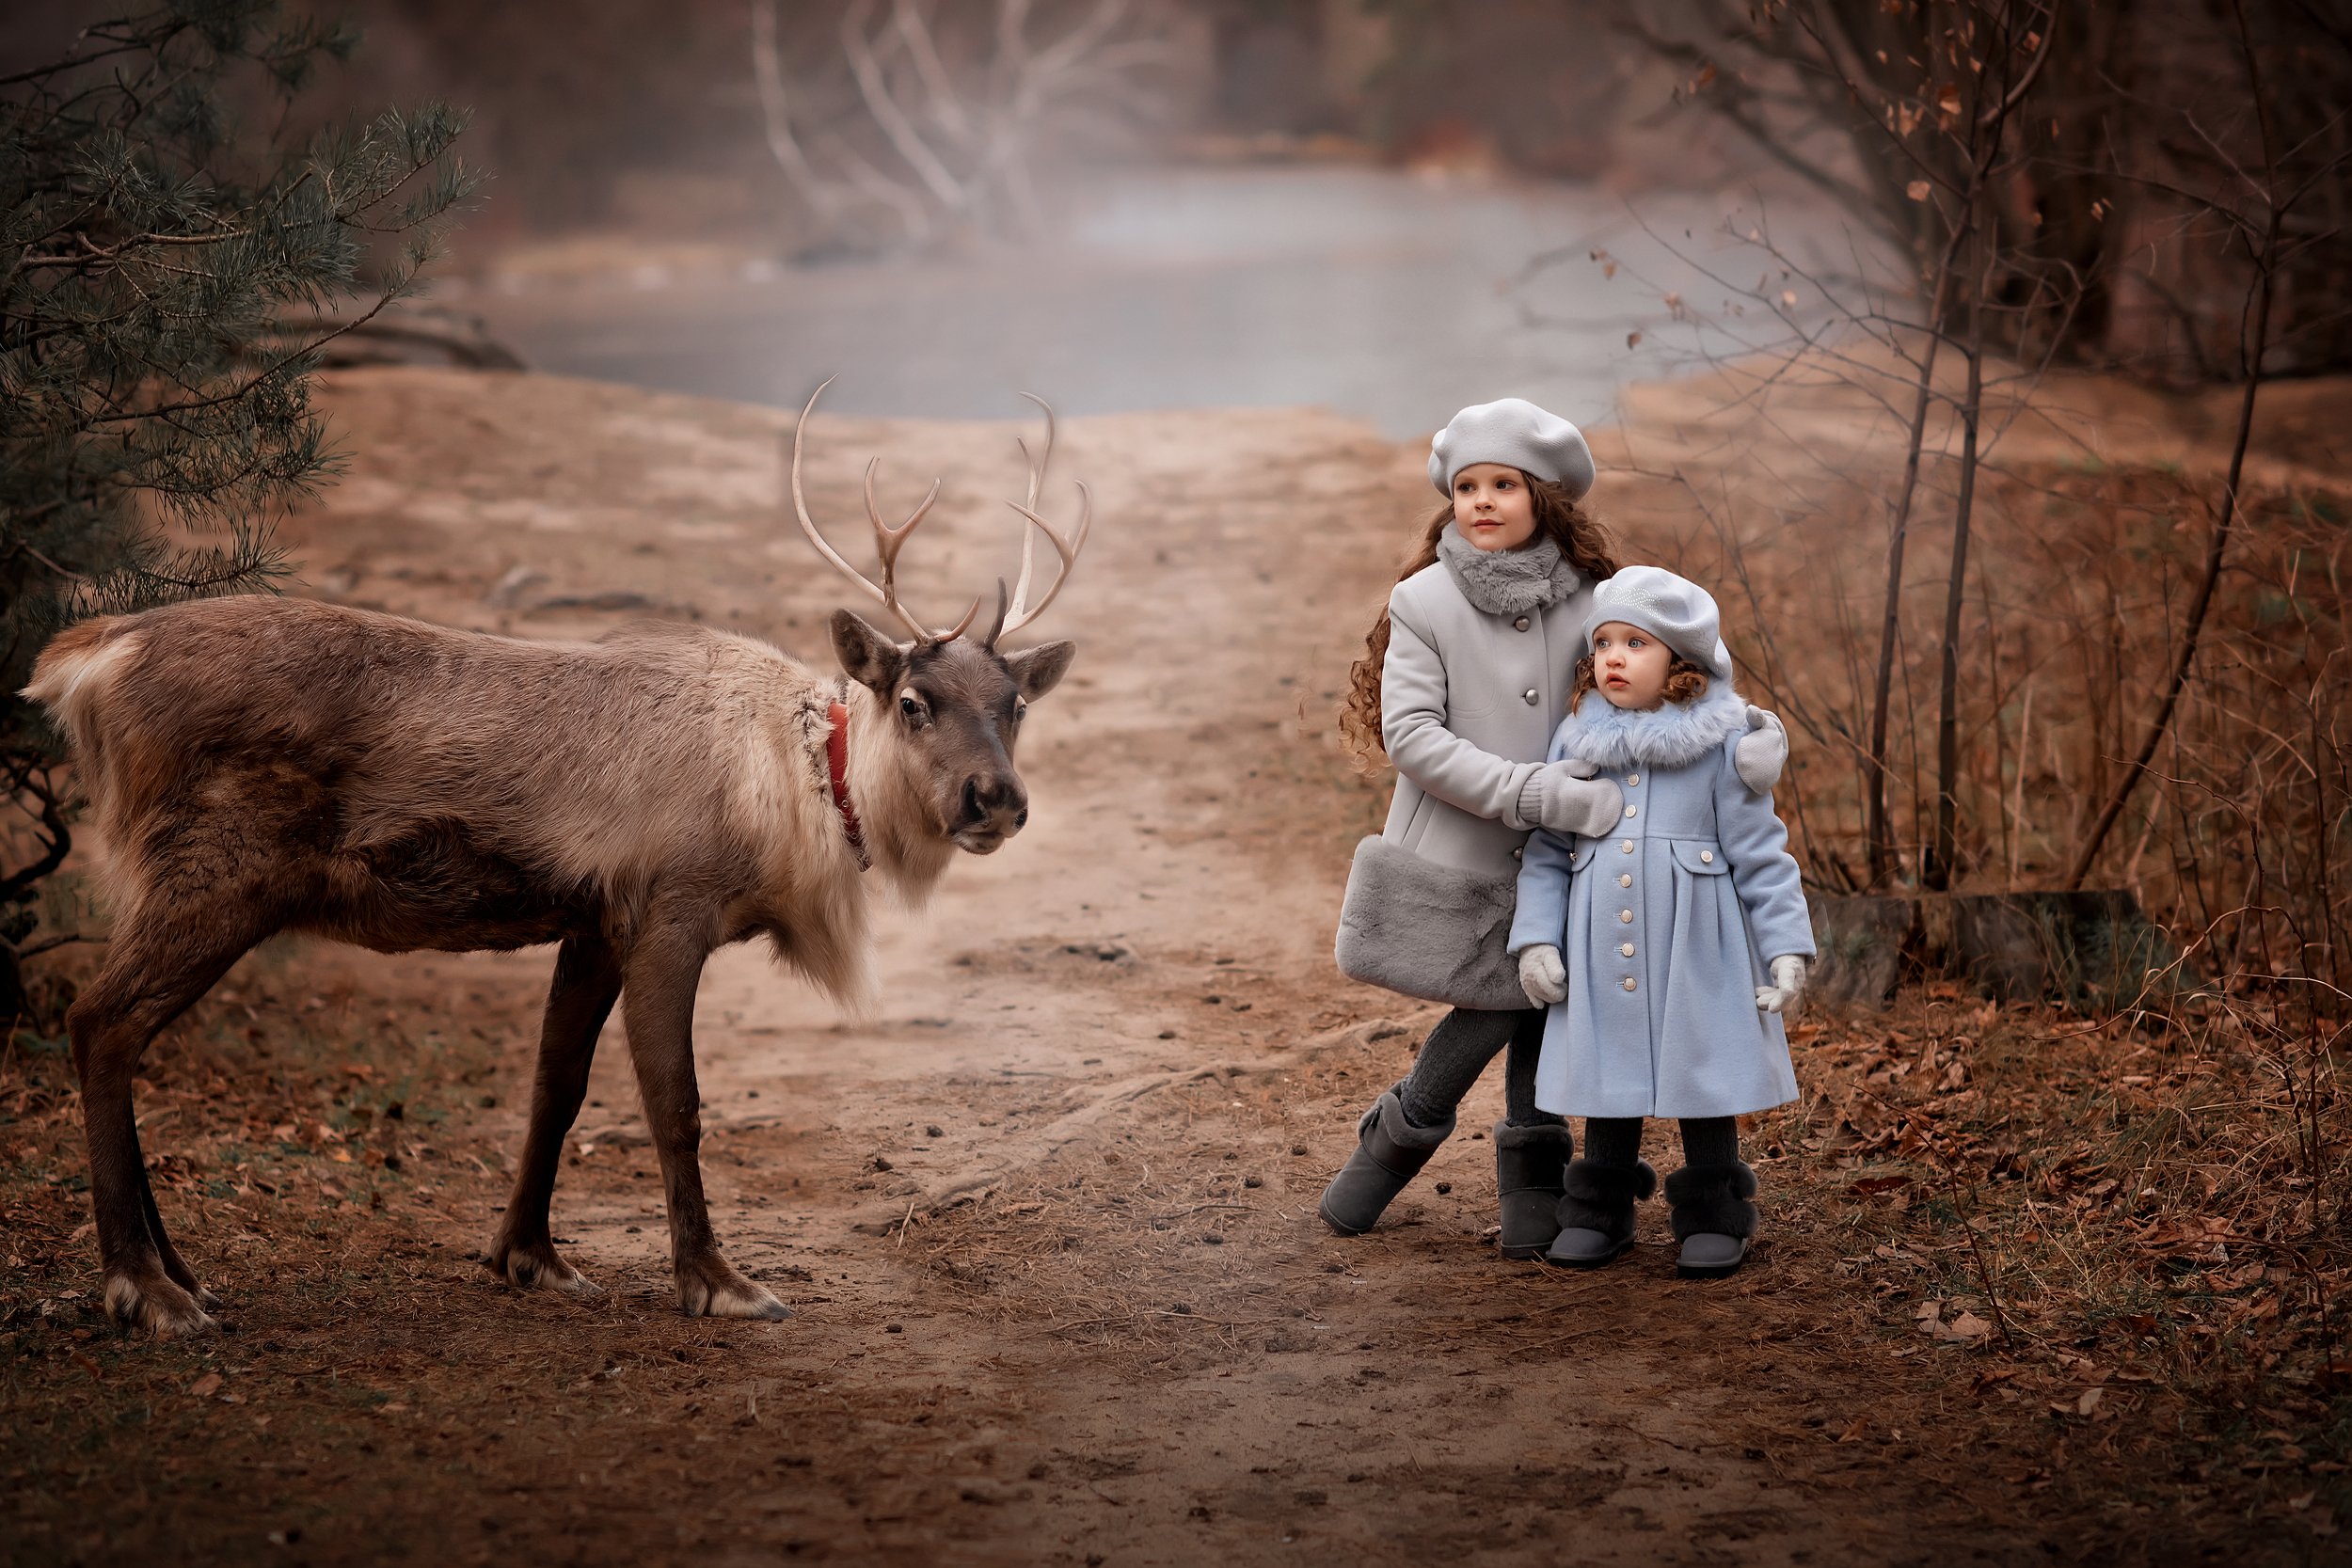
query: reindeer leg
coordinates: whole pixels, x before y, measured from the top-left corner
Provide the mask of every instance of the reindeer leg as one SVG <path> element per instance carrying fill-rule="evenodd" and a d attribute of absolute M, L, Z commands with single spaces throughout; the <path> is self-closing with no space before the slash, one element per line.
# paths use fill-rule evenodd
<path fill-rule="evenodd" d="M 191 1268 L 177 1252 L 163 1224 L 142 1160 L 139 1173 L 142 1205 L 148 1227 L 167 1276 L 192 1295 L 206 1311 L 217 1309 L 221 1304 L 217 1296 L 202 1285 Z"/>
<path fill-rule="evenodd" d="M 612 945 L 602 936 L 568 938 L 561 946 L 545 1011 L 528 1131 L 517 1175 L 502 1222 L 485 1260 L 490 1271 L 516 1288 L 548 1287 L 575 1295 L 596 1294 L 596 1287 L 556 1253 L 549 1227 L 549 1207 L 564 1139 L 581 1105 L 597 1039 L 621 988 L 621 969 Z"/>
<path fill-rule="evenodd" d="M 99 976 L 68 1011 L 68 1027 L 82 1094 L 93 1206 L 108 1312 L 126 1328 L 147 1330 L 163 1338 L 213 1326 L 204 1307 L 211 1300 L 169 1242 L 153 1199 L 136 1133 L 132 1087 L 139 1061 L 154 1036 L 214 985 L 243 954 L 275 926 L 246 908 L 212 899 L 179 900 L 157 896 L 151 888 L 146 907 L 172 909 L 174 940 L 137 923 L 115 935 L 112 952 Z"/>
<path fill-rule="evenodd" d="M 625 961 L 624 1019 L 644 1115 L 661 1163 L 672 1234 L 675 1275 L 681 1307 L 686 1314 L 777 1320 L 791 1314 L 771 1293 L 744 1277 L 721 1256 L 710 1227 L 699 1167 L 699 1096 L 692 1055 L 691 1026 L 694 997 L 708 947 L 691 927 L 655 926 L 633 942 Z"/>

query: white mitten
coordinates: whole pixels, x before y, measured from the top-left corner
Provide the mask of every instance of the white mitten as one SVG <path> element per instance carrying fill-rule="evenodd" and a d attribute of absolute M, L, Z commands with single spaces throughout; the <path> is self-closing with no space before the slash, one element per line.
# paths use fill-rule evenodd
<path fill-rule="evenodd" d="M 1560 949 L 1551 945 L 1535 945 L 1522 950 L 1519 956 L 1519 974 L 1523 990 L 1534 1004 L 1546 1006 L 1565 1001 L 1567 990 L 1565 965 Z"/>
<path fill-rule="evenodd" d="M 1780 780 L 1789 753 L 1786 730 L 1777 716 L 1769 710 L 1751 705 L 1746 709 L 1748 731 L 1734 747 L 1735 770 L 1749 792 L 1769 796 Z"/>
<path fill-rule="evenodd" d="M 1616 830 L 1624 809 L 1623 792 L 1613 781 L 1593 778 L 1594 765 L 1580 761 L 1563 760 L 1543 765 L 1531 775 L 1520 793 L 1518 806 L 1522 817 L 1556 834 L 1599 837 Z"/>
<path fill-rule="evenodd" d="M 1801 1009 L 1803 997 L 1807 982 L 1806 960 L 1802 956 L 1785 955 L 1770 959 L 1771 985 L 1756 988 L 1756 1004 L 1761 1011 L 1778 1014 L 1786 1020 L 1793 1019 Z"/>

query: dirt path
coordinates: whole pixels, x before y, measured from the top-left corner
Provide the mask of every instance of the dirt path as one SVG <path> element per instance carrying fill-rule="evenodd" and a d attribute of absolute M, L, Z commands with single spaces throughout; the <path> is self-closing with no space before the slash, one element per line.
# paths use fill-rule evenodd
<path fill-rule="evenodd" d="M 166 1212 L 227 1300 L 233 1332 L 196 1347 L 121 1345 L 95 1334 L 71 1183 L 29 1207 L 9 1264 L 42 1324 L 82 1323 L 9 1385 L 43 1416 L 6 1448 L 8 1561 L 929 1560 L 1036 1562 L 2043 1560 L 2047 1553 L 2146 1556 L 2162 1525 L 2128 1499 L 2042 1536 L 2033 1515 L 2054 1465 L 2111 1465 L 2114 1437 L 2019 1409 L 2014 1464 L 1947 1452 L 1941 1422 L 1994 1396 L 1875 1313 L 1838 1222 L 1807 1203 L 1800 1156 L 1762 1164 L 1788 1192 L 1759 1267 L 1713 1290 L 1674 1283 L 1661 1230 L 1627 1267 L 1569 1278 L 1492 1256 L 1488 1084 L 1425 1179 L 1374 1238 L 1338 1242 L 1311 1214 L 1362 1104 L 1404 1068 L 1427 1013 L 1336 979 L 1327 953 L 1347 848 L 1380 806 L 1325 740 L 1333 696 L 1407 519 L 1428 503 L 1416 458 L 1327 416 L 1229 412 L 1073 422 L 1059 468 L 1096 486 L 1098 538 L 1051 623 L 1083 650 L 1025 742 L 1033 825 L 1001 856 L 960 863 L 933 906 L 886 922 L 876 1016 L 846 1022 L 749 948 L 712 963 L 697 1017 L 715 1215 L 731 1254 L 797 1307 L 782 1325 L 694 1323 L 670 1311 L 659 1195 L 613 1024 L 557 1200 L 557 1229 L 606 1295 L 586 1305 L 504 1292 L 465 1260 L 487 1235 L 518 1132 L 543 954 L 452 961 L 277 948 L 257 956 L 160 1052 L 152 1104 L 180 1104 L 193 1179 L 169 1186 Z M 384 371 L 344 379 L 332 403 L 357 453 L 350 476 L 294 535 L 310 591 L 430 618 L 544 636 L 591 633 L 629 613 L 691 614 L 813 654 L 838 589 L 775 510 L 779 420 L 765 411 L 547 380 Z M 819 419 L 813 504 L 851 543 L 864 456 L 883 453 L 886 505 L 942 472 L 949 494 L 909 558 L 918 604 L 1006 570 L 1017 464 L 1009 427 Z M 87 1375 L 102 1412 L 62 1411 L 60 1390 Z M 247 1091 L 296 1107 L 278 1112 L 219 1110 Z M 215 1048 L 231 1079 L 199 1095 Z"/>

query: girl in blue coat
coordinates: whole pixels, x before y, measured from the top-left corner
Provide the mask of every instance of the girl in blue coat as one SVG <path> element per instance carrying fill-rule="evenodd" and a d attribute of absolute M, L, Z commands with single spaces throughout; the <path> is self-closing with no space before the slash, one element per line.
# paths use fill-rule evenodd
<path fill-rule="evenodd" d="M 1568 707 L 1549 757 L 1587 765 L 1623 790 L 1622 818 L 1603 836 L 1535 832 L 1525 850 L 1510 942 L 1530 1000 L 1549 1005 L 1534 1098 L 1541 1110 L 1586 1117 L 1584 1154 L 1567 1166 L 1550 1261 L 1598 1267 L 1632 1245 L 1634 1205 L 1656 1188 L 1656 1174 L 1638 1155 L 1645 1117 L 1679 1120 L 1686 1164 L 1665 1182 L 1683 1277 L 1723 1277 L 1740 1266 L 1756 1226 L 1755 1173 L 1738 1158 L 1736 1117 L 1788 1102 L 1797 1095 L 1782 1022 L 1799 1002 L 1814 945 L 1798 868 L 1770 799 L 1744 787 L 1732 758 L 1746 721 L 1710 594 L 1660 567 L 1631 566 L 1596 588 Z"/>

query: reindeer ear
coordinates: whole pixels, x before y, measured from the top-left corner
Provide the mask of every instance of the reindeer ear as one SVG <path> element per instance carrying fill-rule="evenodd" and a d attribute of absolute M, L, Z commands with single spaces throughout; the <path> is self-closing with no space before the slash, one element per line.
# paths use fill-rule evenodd
<path fill-rule="evenodd" d="M 829 625 L 834 647 L 844 671 L 851 678 L 889 698 L 900 684 L 908 645 L 901 645 L 850 610 L 845 609 L 835 610 Z"/>
<path fill-rule="evenodd" d="M 1058 640 L 1005 656 L 1005 661 L 1024 699 L 1033 701 L 1049 692 L 1065 675 L 1076 653 L 1075 642 Z"/>

